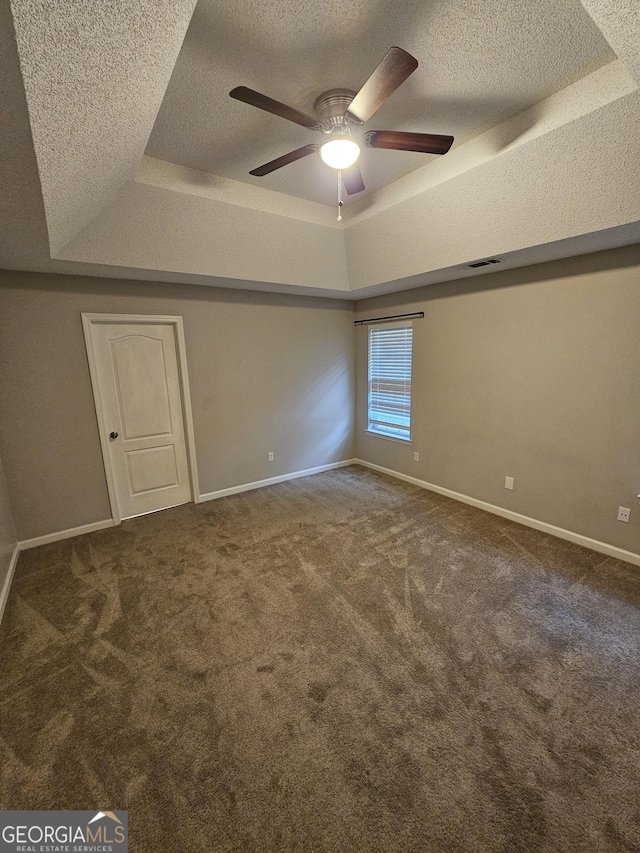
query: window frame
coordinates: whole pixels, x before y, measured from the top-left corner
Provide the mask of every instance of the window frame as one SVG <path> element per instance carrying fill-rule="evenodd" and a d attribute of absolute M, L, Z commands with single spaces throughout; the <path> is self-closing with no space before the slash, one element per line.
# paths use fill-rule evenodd
<path fill-rule="evenodd" d="M 380 324 L 371 325 L 367 331 L 367 427 L 365 432 L 378 437 L 407 444 L 411 444 L 412 424 L 412 412 L 413 348 L 414 332 L 412 320 L 402 320 Z M 404 406 L 408 410 L 407 423 L 394 428 L 392 424 L 387 424 L 387 429 L 372 417 L 372 398 L 376 393 L 373 389 L 373 381 L 380 380 L 380 376 L 372 378 L 372 337 L 377 334 L 394 331 L 399 329 L 409 330 L 409 359 L 408 382 L 405 374 L 399 381 L 404 383 L 404 392 L 408 397 L 408 406 Z M 406 434 L 402 434 L 403 429 L 407 430 Z"/>

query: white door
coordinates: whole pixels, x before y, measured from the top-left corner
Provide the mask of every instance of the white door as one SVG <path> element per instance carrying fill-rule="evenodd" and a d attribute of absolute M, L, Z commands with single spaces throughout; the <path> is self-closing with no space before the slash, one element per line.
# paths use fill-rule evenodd
<path fill-rule="evenodd" d="M 111 495 L 116 521 L 189 502 L 192 497 L 185 433 L 185 423 L 176 337 L 176 322 L 107 322 L 84 318 L 98 421 L 105 434 L 101 438 Z"/>

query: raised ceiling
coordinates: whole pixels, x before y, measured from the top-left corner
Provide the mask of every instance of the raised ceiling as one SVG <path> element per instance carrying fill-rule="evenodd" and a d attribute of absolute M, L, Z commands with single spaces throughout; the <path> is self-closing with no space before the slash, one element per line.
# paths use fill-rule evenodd
<path fill-rule="evenodd" d="M 0 56 L 4 113 L 0 131 L 4 192 L 0 202 L 0 265 L 7 269 L 30 269 L 289 291 L 353 298 L 472 274 L 467 262 L 498 253 L 508 267 L 640 241 L 640 92 L 640 16 L 636 0 L 410 0 L 393 4 L 363 0 L 354 3 L 253 0 L 250 6 L 216 0 L 125 0 L 117 4 L 89 4 L 74 0 L 13 0 L 0 8 Z M 420 67 L 378 112 L 366 127 L 454 134 L 457 142 L 445 157 L 375 150 L 364 151 L 362 167 L 368 190 L 351 199 L 341 225 L 334 219 L 335 175 L 313 155 L 259 180 L 247 174 L 252 168 L 315 139 L 314 133 L 229 98 L 229 89 L 244 84 L 310 113 L 317 94 L 336 85 L 358 89 L 393 43 L 417 56 Z"/>
<path fill-rule="evenodd" d="M 419 68 L 387 101 L 366 127 L 453 135 L 459 145 L 616 58 L 613 51 L 583 7 L 574 0 L 504 0 L 429 2 L 410 0 L 400 3 L 367 2 L 345 3 L 338 0 L 312 4 L 291 0 L 254 0 L 251 7 L 227 0 L 199 0 L 189 27 L 145 153 L 154 158 L 333 206 L 336 201 L 335 173 L 314 155 L 262 178 L 250 176 L 248 171 L 293 149 L 318 140 L 318 134 L 229 98 L 230 89 L 243 84 L 312 114 L 316 97 L 333 86 L 358 90 L 392 44 L 401 46 L 419 60 Z M 434 155 L 364 149 L 360 163 L 368 194 L 427 163 Z M 345 198 L 345 204 L 362 197 Z"/>

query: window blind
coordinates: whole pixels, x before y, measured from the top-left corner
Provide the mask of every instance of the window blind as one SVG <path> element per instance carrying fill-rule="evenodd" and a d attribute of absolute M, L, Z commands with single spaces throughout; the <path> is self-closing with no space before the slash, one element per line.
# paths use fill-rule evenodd
<path fill-rule="evenodd" d="M 412 343 L 412 324 L 402 324 L 370 328 L 368 344 L 368 430 L 374 432 L 405 440 L 410 440 L 411 404 Z"/>

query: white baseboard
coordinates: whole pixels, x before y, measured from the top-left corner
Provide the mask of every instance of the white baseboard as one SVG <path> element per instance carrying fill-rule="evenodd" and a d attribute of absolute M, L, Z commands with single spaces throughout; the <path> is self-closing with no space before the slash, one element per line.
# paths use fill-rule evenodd
<path fill-rule="evenodd" d="M 73 528 L 60 531 L 25 540 L 19 541 L 17 546 L 20 551 L 29 549 L 89 533 L 109 528 L 114 526 L 113 519 L 107 519 L 102 521 L 92 523 Z"/>
<path fill-rule="evenodd" d="M 247 491 L 261 488 L 290 480 L 308 476 L 326 471 L 357 464 L 359 460 L 353 459 L 338 462 L 286 474 L 229 488 L 216 491 L 210 493 L 200 494 L 198 503 L 213 500 Z"/>
<path fill-rule="evenodd" d="M 237 486 L 205 494 L 198 495 L 197 503 L 212 500 L 230 495 L 271 485 L 289 480 L 307 476 L 350 465 L 356 464 L 357 460 L 351 459 L 294 472 L 263 480 Z M 109 528 L 114 526 L 113 518 L 52 533 L 26 540 L 18 541 L 17 546 L 19 551 L 25 550 L 85 534 Z"/>
<path fill-rule="evenodd" d="M 200 495 L 199 502 L 213 500 L 227 496 L 355 464 L 380 472 L 423 488 L 521 524 L 640 567 L 640 555 L 617 547 L 489 503 L 384 467 L 359 459 L 350 459 L 313 468 L 286 474 L 271 478 Z M 16 544 L 0 595 L 0 621 L 1 623 L 20 551 L 105 529 L 115 526 L 112 518 L 101 521 L 21 541 Z"/>
<path fill-rule="evenodd" d="M 5 579 L 0 594 L 0 622 L 1 624 L 9 594 L 10 589 L 19 555 L 20 551 L 19 543 L 16 543 L 13 552 Z"/>
<path fill-rule="evenodd" d="M 640 555 L 620 548 L 521 514 L 451 490 L 357 458 L 355 464 L 380 472 L 423 488 L 521 524 L 601 553 L 640 567 Z"/>

